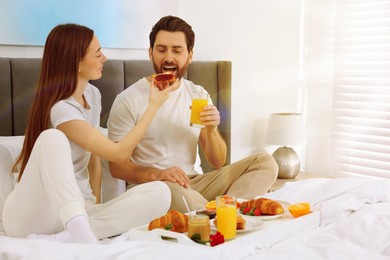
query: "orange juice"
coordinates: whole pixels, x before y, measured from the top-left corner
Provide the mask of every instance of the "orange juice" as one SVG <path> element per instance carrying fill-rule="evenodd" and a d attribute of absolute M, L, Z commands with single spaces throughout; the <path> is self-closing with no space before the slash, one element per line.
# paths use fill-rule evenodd
<path fill-rule="evenodd" d="M 208 94 L 202 93 L 194 93 L 194 97 L 192 100 L 191 114 L 190 123 L 191 126 L 199 127 L 203 127 L 202 121 L 200 119 L 200 114 L 204 107 L 208 105 Z M 204 95 L 202 96 L 198 96 L 199 94 Z"/>
<path fill-rule="evenodd" d="M 222 199 L 224 198 L 217 197 L 216 215 L 217 219 L 217 229 L 220 233 L 224 235 L 225 240 L 229 240 L 234 238 L 236 237 L 237 215 L 237 209 L 236 205 L 235 198 L 227 199 Z"/>

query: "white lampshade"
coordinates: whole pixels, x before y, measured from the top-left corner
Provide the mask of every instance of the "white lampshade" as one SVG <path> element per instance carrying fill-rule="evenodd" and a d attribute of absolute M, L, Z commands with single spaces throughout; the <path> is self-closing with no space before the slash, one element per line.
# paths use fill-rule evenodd
<path fill-rule="evenodd" d="M 276 113 L 269 116 L 268 124 L 266 132 L 266 144 L 285 146 L 289 146 L 300 145 L 306 143 L 306 132 L 305 128 L 304 121 L 302 114 L 294 113 Z"/>
<path fill-rule="evenodd" d="M 300 161 L 296 152 L 289 146 L 300 145 L 306 143 L 306 134 L 303 117 L 301 114 L 293 113 L 279 113 L 277 114 L 271 114 L 269 118 L 266 134 L 266 143 L 273 145 L 277 145 L 281 146 L 272 155 L 277 163 L 279 168 L 278 174 L 278 178 L 287 179 L 294 178 L 300 172 Z"/>

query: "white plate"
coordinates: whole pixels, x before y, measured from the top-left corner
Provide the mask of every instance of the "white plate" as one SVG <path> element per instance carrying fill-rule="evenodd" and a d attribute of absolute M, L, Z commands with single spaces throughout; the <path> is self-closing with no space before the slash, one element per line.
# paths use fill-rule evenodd
<path fill-rule="evenodd" d="M 246 218 L 249 217 L 244 215 L 243 217 L 246 221 L 246 229 L 242 230 L 237 230 L 237 233 L 243 233 L 259 229 L 263 224 L 262 220 L 258 218 Z M 214 220 L 210 220 L 210 229 L 213 231 L 217 231 L 217 228 L 214 223 Z"/>
<path fill-rule="evenodd" d="M 240 212 L 239 208 L 238 211 L 238 213 L 243 216 L 249 218 L 253 218 L 263 220 L 270 220 L 278 218 L 282 216 L 287 212 L 288 212 L 288 208 L 291 204 L 290 202 L 279 200 L 274 200 L 278 202 L 282 205 L 282 206 L 284 210 L 284 213 L 275 215 L 266 215 L 256 216 L 246 215 Z M 239 199 L 238 200 L 241 204 L 243 201 L 247 201 L 244 199 Z"/>
<path fill-rule="evenodd" d="M 257 219 L 267 221 L 265 220 L 270 220 L 278 218 L 284 215 L 284 213 L 275 215 L 267 215 L 255 216 L 247 215 L 240 213 L 239 214 L 247 219 Z"/>

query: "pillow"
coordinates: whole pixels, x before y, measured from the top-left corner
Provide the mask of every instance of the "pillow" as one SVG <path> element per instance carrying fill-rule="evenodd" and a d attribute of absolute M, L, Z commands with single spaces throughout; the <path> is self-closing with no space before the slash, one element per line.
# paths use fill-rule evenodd
<path fill-rule="evenodd" d="M 109 168 L 109 164 L 107 160 L 101 159 L 102 167 L 102 180 L 101 203 L 103 203 L 113 199 L 120 195 L 126 191 L 126 182 L 123 180 L 114 178 L 111 174 Z"/>
<path fill-rule="evenodd" d="M 0 136 L 0 144 L 4 145 L 8 147 L 13 157 L 14 155 L 15 159 L 17 155 L 18 156 L 19 153 L 23 144 L 24 138 L 24 136 Z M 15 154 L 16 152 L 16 156 Z"/>
<path fill-rule="evenodd" d="M 23 144 L 24 138 L 23 136 L 12 136 L 8 137 L 0 137 L 0 234 L 6 235 L 2 223 L 2 212 L 4 203 L 6 199 L 9 194 L 13 189 L 14 185 L 14 177 L 11 173 L 11 169 L 13 164 L 20 152 Z"/>
<path fill-rule="evenodd" d="M 126 182 L 123 180 L 114 178 L 111 174 L 109 168 L 109 164 L 107 160 L 101 159 L 102 169 L 102 184 L 101 199 L 101 203 L 103 203 L 115 198 L 121 194 L 126 191 Z M 99 127 L 99 131 L 105 136 L 107 137 L 108 135 L 108 130 L 105 128 Z"/>
<path fill-rule="evenodd" d="M 5 145 L 0 144 L 0 234 L 6 235 L 2 224 L 2 212 L 5 200 L 14 187 L 14 177 L 12 173 L 11 175 L 11 169 L 15 160 L 16 156 L 14 157 L 12 151 L 11 153 L 12 148 L 8 147 Z"/>

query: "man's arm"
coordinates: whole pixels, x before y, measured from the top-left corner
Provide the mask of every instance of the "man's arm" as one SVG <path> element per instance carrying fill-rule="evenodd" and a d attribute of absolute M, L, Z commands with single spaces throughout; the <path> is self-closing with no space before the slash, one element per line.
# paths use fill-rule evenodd
<path fill-rule="evenodd" d="M 124 163 L 120 164 L 109 161 L 110 172 L 113 177 L 124 180 L 130 183 L 139 184 L 158 180 L 159 170 L 154 168 L 144 167 L 137 165 L 129 160 Z"/>
<path fill-rule="evenodd" d="M 111 175 L 115 178 L 121 179 L 134 184 L 140 184 L 153 181 L 168 181 L 176 183 L 186 188 L 190 187 L 189 186 L 189 179 L 184 171 L 177 167 L 171 167 L 167 169 L 159 169 L 148 167 L 144 167 L 136 164 L 129 160 L 121 164 L 109 162 L 110 171 Z"/>
<path fill-rule="evenodd" d="M 227 147 L 225 142 L 221 136 L 217 128 L 209 129 L 205 128 L 201 130 L 200 137 L 200 143 L 207 161 L 214 167 L 218 169 L 224 166 L 226 162 L 227 151 Z"/>
<path fill-rule="evenodd" d="M 214 167 L 218 169 L 225 165 L 226 161 L 227 151 L 227 147 L 225 142 L 221 136 L 218 130 L 218 126 L 220 123 L 220 117 L 219 112 L 214 105 L 207 105 L 201 113 L 201 119 L 206 128 L 202 128 L 199 139 L 202 148 L 205 156 L 208 162 Z"/>

